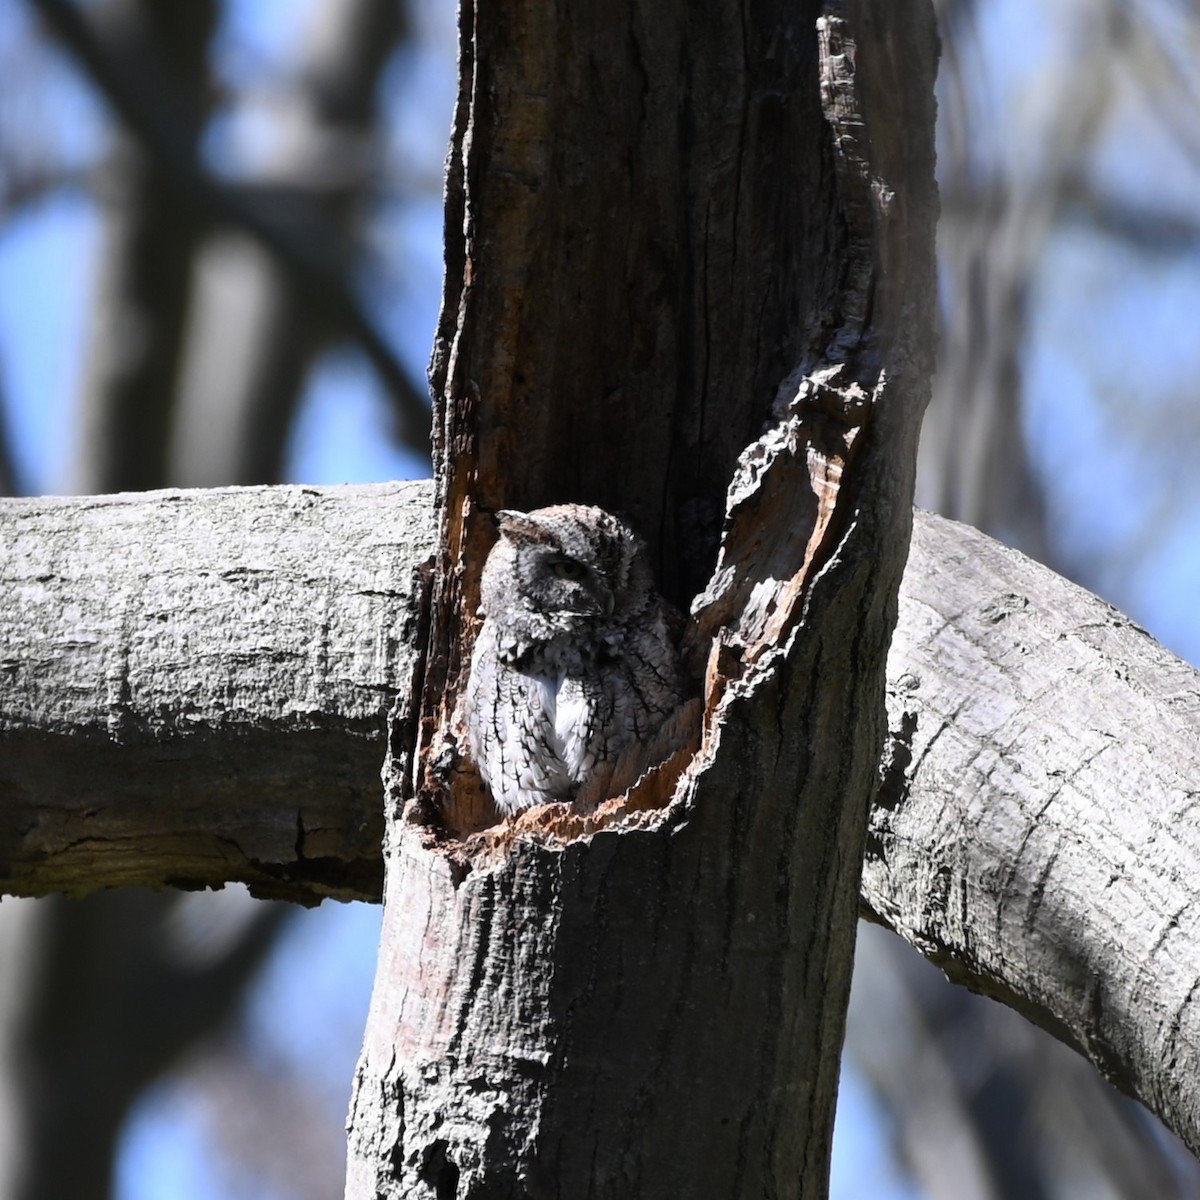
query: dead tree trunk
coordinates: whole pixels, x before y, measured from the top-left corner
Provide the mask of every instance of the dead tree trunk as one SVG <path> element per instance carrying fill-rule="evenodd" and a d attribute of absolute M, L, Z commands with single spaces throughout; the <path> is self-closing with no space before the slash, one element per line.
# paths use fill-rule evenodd
<path fill-rule="evenodd" d="M 390 760 L 384 941 L 351 1117 L 348 1197 L 823 1197 L 866 821 L 884 730 L 884 666 L 909 533 L 916 433 L 931 371 L 934 27 L 930 7 L 803 3 L 593 5 L 528 0 L 462 6 L 459 93 L 448 180 L 446 293 L 434 361 L 442 553 L 432 606 L 418 762 Z M 696 605 L 696 636 L 709 650 L 701 746 L 684 769 L 651 774 L 591 819 L 539 810 L 475 854 L 471 835 L 497 819 L 458 774 L 447 779 L 453 706 L 471 641 L 478 579 L 496 508 L 568 501 L 595 503 L 627 514 L 653 547 L 667 595 Z"/>

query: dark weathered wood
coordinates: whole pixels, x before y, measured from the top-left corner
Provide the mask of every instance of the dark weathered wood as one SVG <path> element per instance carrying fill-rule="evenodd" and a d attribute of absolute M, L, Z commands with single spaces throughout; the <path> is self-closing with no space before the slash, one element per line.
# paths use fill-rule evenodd
<path fill-rule="evenodd" d="M 411 688 L 418 657 L 414 573 L 431 541 L 430 484 L 399 484 L 365 488 L 266 488 L 4 501 L 0 511 L 0 848 L 0 887 L 11 893 L 85 892 L 113 885 L 200 886 L 242 879 L 258 894 L 313 902 L 326 895 L 349 898 L 381 887 L 379 775 L 385 714 L 396 695 Z"/>
<path fill-rule="evenodd" d="M 665 594 L 684 604 L 704 585 L 713 566 L 727 483 L 741 451 L 760 434 L 774 392 L 800 361 L 821 350 L 821 322 L 837 325 L 841 259 L 822 244 L 841 219 L 821 111 L 814 2 L 745 14 L 728 4 L 666 8 L 631 0 L 602 5 L 572 0 L 556 4 L 463 4 L 459 103 L 448 184 L 446 288 L 434 361 L 434 390 L 445 396 L 435 457 L 454 468 L 445 481 L 453 532 L 460 520 L 471 556 L 481 554 L 494 536 L 489 513 L 500 506 L 531 507 L 570 498 L 623 512 L 656 550 Z"/>
<path fill-rule="evenodd" d="M 908 534 L 916 433 L 931 371 L 934 31 L 928 7 L 880 16 L 876 6 L 620 4 L 615 7 L 530 0 L 463 6 L 460 101 L 451 156 L 447 292 L 434 367 L 444 550 L 434 601 L 415 794 L 389 825 L 382 952 L 351 1118 L 348 1197 L 792 1197 L 824 1195 L 863 838 L 884 730 L 883 672 Z M 558 500 L 596 502 L 628 513 L 656 550 L 668 594 L 686 602 L 701 588 L 699 636 L 716 641 L 705 686 L 703 746 L 682 779 L 656 775 L 588 821 L 533 810 L 479 852 L 462 837 L 488 818 L 454 759 L 453 703 L 470 642 L 477 580 L 497 507 Z M 390 795 L 410 795 L 411 758 L 394 742 Z M 858 53 L 881 78 L 862 88 Z"/>

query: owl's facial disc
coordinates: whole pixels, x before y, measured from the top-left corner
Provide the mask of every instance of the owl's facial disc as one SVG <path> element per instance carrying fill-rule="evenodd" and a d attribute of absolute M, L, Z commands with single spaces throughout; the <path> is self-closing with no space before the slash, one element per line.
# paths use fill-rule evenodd
<path fill-rule="evenodd" d="M 601 577 L 588 565 L 559 551 L 547 551 L 542 563 L 551 578 L 547 591 L 548 608 L 562 612 L 591 616 L 612 614 L 614 603 L 612 591 Z"/>

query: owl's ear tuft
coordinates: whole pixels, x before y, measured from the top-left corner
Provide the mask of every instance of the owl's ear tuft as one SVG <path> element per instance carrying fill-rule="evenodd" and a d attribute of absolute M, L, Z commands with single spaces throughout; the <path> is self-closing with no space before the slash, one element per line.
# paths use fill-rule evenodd
<path fill-rule="evenodd" d="M 515 544 L 541 543 L 546 540 L 547 530 L 535 515 L 517 510 L 499 510 L 496 514 L 500 535 Z"/>

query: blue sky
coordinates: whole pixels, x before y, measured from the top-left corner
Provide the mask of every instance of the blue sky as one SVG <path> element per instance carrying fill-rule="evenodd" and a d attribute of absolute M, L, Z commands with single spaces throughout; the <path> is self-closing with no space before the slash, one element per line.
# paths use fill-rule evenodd
<path fill-rule="evenodd" d="M 1028 444 L 1047 488 L 1054 536 L 1067 559 L 1113 564 L 1097 570 L 1107 596 L 1178 652 L 1200 663 L 1200 535 L 1200 475 L 1193 456 L 1199 440 L 1176 432 L 1197 423 L 1196 379 L 1200 379 L 1200 264 L 1194 251 L 1148 255 L 1078 226 L 1051 236 L 1032 284 L 1033 328 L 1026 364 Z M 0 226 L 0 395 L 22 478 L 34 492 L 64 490 L 70 481 L 74 400 L 79 391 L 100 228 L 94 208 L 81 191 L 66 188 Z M 274 955 L 246 1008 L 247 1037 L 317 1073 L 335 1111 L 344 1112 L 372 975 L 379 925 L 377 908 L 329 905 L 299 918 Z M 289 451 L 288 472 L 295 481 L 322 483 L 412 477 L 426 468 L 387 439 L 387 405 L 358 353 L 344 348 L 326 357 L 312 379 Z M 182 1077 L 165 1081 L 146 1097 L 130 1124 L 120 1166 L 120 1200 L 204 1200 L 223 1193 Z M 1044 7 L 1029 0 L 992 0 L 978 37 L 988 72 L 979 81 L 1006 153 L 1034 144 L 1041 96 L 1036 80 L 1045 56 L 1071 52 L 1052 36 L 1030 39 L 1030 28 L 1046 29 Z M 439 178 L 453 95 L 453 35 L 443 7 L 429 1 L 419 10 L 424 49 L 407 54 L 388 75 L 387 98 L 396 113 L 393 152 Z M 399 196 L 380 223 L 388 242 L 381 270 L 403 272 L 400 299 L 380 314 L 403 357 L 422 378 L 436 318 L 441 267 L 439 203 Z M 1131 86 L 1095 163 L 1098 174 L 1123 196 L 1200 212 L 1200 175 Z M 857 1076 L 848 1071 L 843 1083 L 834 1164 L 834 1199 L 915 1200 L 887 1152 L 883 1120 Z M 238 0 L 230 5 L 220 56 L 227 79 L 236 87 L 269 63 L 286 63 L 286 34 L 313 0 Z M 49 91 L 53 134 L 68 158 L 87 158 L 103 134 L 103 115 L 67 71 L 58 72 Z M 209 153 L 226 170 L 252 159 L 264 131 L 261 114 L 216 129 Z M 0 47 L 19 38 L 24 6 L 0 9 Z M 1038 54 L 1014 54 L 1010 47 L 1032 47 Z M 1019 169 L 1037 170 L 1035 153 Z"/>

